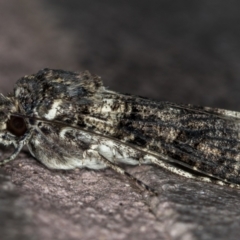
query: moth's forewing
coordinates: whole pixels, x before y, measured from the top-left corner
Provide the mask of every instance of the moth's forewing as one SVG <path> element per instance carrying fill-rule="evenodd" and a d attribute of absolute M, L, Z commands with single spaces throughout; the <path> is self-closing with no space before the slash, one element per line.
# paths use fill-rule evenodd
<path fill-rule="evenodd" d="M 239 121 L 238 114 L 234 112 L 221 110 L 207 108 L 207 110 L 189 105 L 179 105 L 163 102 L 154 105 L 150 100 L 148 105 L 148 101 L 141 100 L 141 106 L 134 105 L 135 112 L 129 113 L 123 117 L 121 122 L 122 130 L 130 135 L 134 135 L 135 141 L 138 145 L 145 149 L 154 153 L 160 153 L 168 157 L 177 163 L 210 176 L 232 183 L 240 184 L 240 160 Z M 134 131 L 131 129 L 137 129 Z"/>

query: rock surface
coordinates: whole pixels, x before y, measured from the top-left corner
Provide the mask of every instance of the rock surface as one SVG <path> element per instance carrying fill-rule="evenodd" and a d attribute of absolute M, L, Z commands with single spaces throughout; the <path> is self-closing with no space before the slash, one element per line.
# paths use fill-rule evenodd
<path fill-rule="evenodd" d="M 239 1 L 183 1 L 179 2 L 167 1 L 139 1 L 133 0 L 114 2 L 109 0 L 97 1 L 67 1 L 59 0 L 29 1 L 3 0 L 0 4 L 0 54 L 0 92 L 6 93 L 12 90 L 15 81 L 23 75 L 33 73 L 44 67 L 81 71 L 86 69 L 101 76 L 107 86 L 114 90 L 151 97 L 156 99 L 213 106 L 239 110 L 240 68 Z M 118 175 L 109 169 L 102 171 L 79 170 L 67 171 L 56 171 L 48 170 L 34 159 L 24 150 L 16 160 L 0 169 L 0 240 L 31 239 L 155 239 L 239 239 L 240 211 L 240 190 L 189 180 L 152 166 L 125 167 L 128 172 L 159 191 L 159 197 L 153 197 L 141 191 L 124 177 Z M 0 153 L 8 154 L 5 149 Z"/>

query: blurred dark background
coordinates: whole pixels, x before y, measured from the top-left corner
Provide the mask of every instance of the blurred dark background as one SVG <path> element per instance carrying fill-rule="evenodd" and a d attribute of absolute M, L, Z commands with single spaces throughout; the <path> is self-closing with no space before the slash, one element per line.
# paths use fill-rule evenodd
<path fill-rule="evenodd" d="M 239 0 L 215 0 L 209 1 L 185 0 L 181 1 L 161 0 L 142 1 L 138 0 L 124 0 L 120 1 L 106 0 L 96 1 L 78 0 L 38 0 L 34 1 L 26 0 L 19 1 L 15 0 L 10 1 L 2 0 L 0 4 L 0 91 L 4 93 L 10 92 L 16 80 L 24 75 L 34 73 L 45 67 L 79 71 L 87 69 L 91 72 L 100 75 L 107 86 L 114 90 L 151 97 L 155 99 L 212 106 L 240 110 L 240 67 L 240 29 Z"/>

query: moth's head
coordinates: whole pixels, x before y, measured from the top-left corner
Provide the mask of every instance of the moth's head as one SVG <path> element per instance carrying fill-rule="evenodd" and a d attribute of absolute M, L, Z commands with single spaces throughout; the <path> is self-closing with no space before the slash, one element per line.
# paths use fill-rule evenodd
<path fill-rule="evenodd" d="M 16 106 L 10 97 L 5 97 L 4 95 L 0 94 L 0 143 L 7 144 L 7 136 L 11 138 L 12 136 L 13 138 L 22 136 L 26 131 L 26 125 L 24 119 L 15 115 L 17 112 Z"/>
<path fill-rule="evenodd" d="M 10 115 L 12 111 L 14 106 L 13 105 L 11 100 L 10 99 L 10 98 L 3 96 L 5 95 L 0 94 L 0 131 L 2 131 L 6 130 L 7 127 L 6 124 L 10 117 Z"/>

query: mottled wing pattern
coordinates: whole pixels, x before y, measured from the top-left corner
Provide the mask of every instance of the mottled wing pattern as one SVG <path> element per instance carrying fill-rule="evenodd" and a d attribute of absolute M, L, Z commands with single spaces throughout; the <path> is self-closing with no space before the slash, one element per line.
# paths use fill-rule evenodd
<path fill-rule="evenodd" d="M 239 184 L 240 182 L 240 151 L 239 128 L 239 114 L 234 112 L 216 109 L 198 107 L 189 105 L 178 105 L 166 102 L 156 103 L 143 99 L 138 99 L 141 103 L 138 105 L 135 100 L 131 103 L 133 111 L 124 115 L 119 125 L 123 134 L 127 134 L 132 137 L 127 142 L 136 144 L 146 151 L 154 153 L 160 153 L 167 156 L 175 162 L 184 166 L 213 177 L 229 182 Z"/>

